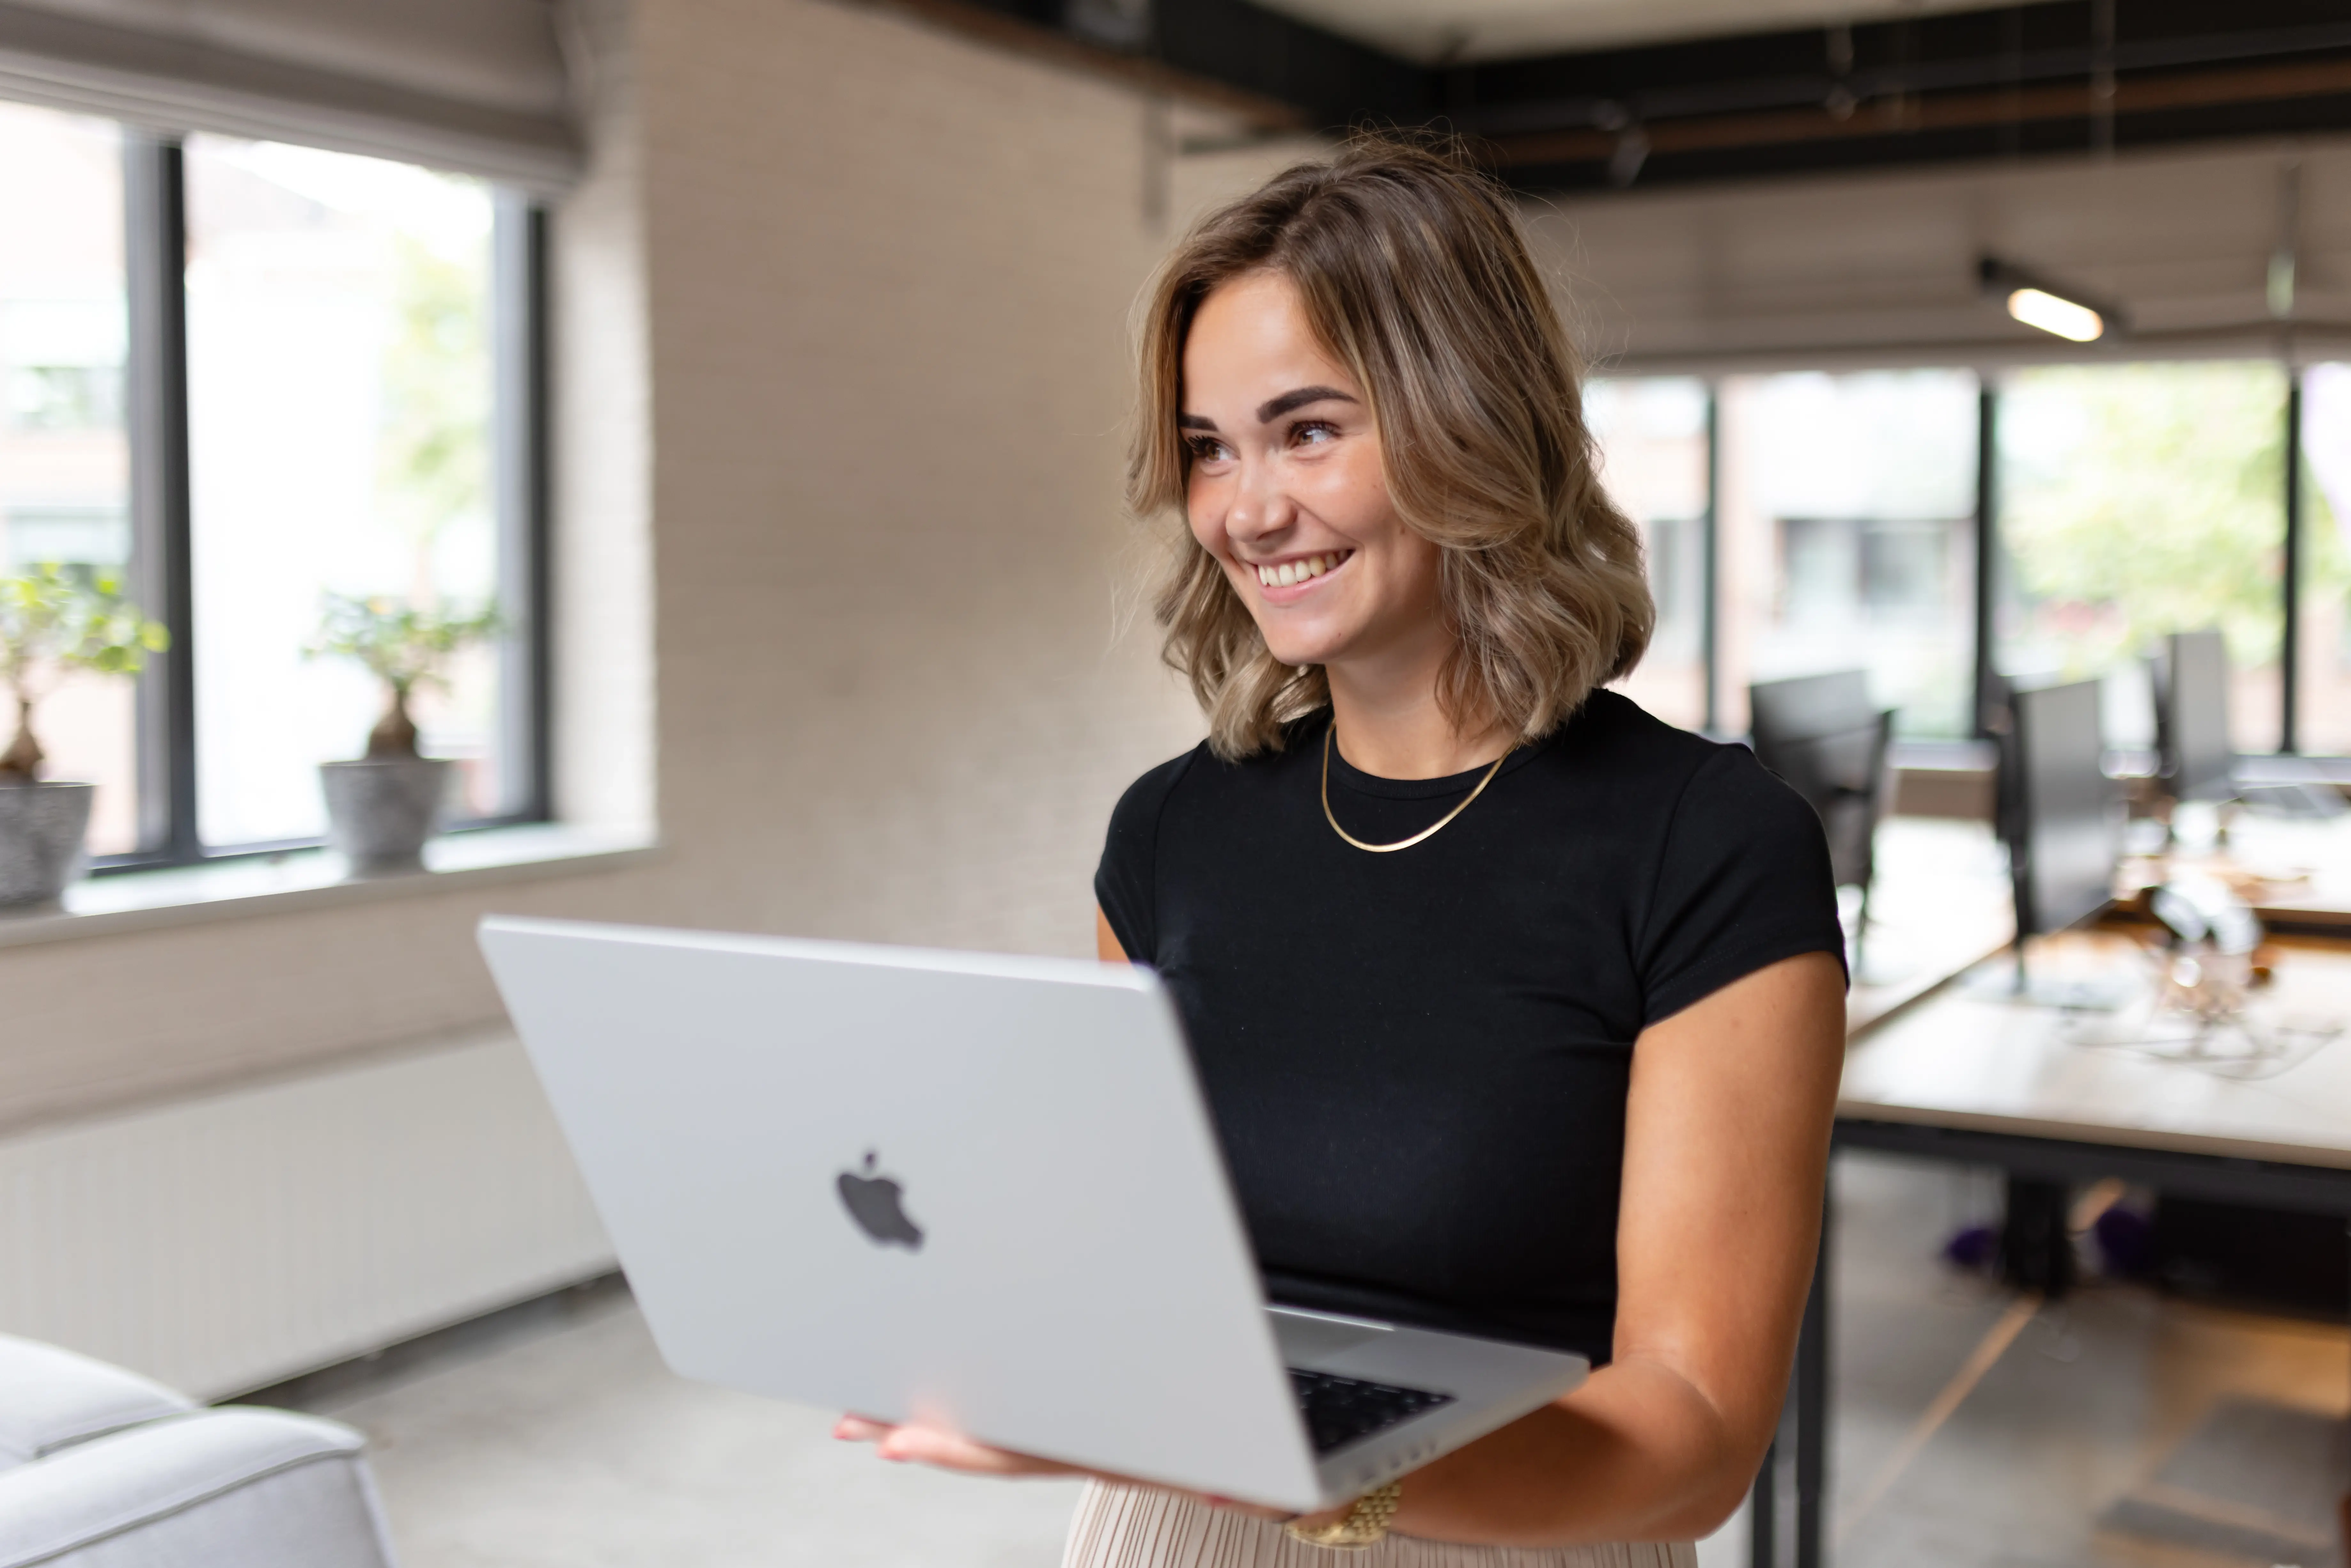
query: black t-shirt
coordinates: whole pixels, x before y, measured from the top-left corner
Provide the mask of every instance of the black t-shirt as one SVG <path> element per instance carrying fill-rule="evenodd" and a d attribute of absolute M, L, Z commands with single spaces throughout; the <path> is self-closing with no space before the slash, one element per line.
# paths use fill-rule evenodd
<path fill-rule="evenodd" d="M 1482 796 L 1429 841 L 1395 853 L 1369 854 L 1333 834 L 1319 800 L 1326 714 L 1291 725 L 1284 750 L 1226 764 L 1202 747 L 1144 774 L 1115 808 L 1095 886 L 1101 905 L 1127 956 L 1159 971 L 1178 1005 L 1270 1291 L 1277 1300 L 1574 1349 L 1604 1361 L 1613 1337 L 1618 1200 L 1631 1054 L 1640 1030 L 1755 969 L 1802 952 L 1844 952 L 1823 831 L 1812 810 L 1740 747 L 1715 744 L 1661 723 L 1622 696 L 1600 691 L 1550 739 L 1510 755 Z M 1353 769 L 1332 750 L 1331 810 L 1355 838 L 1384 843 L 1425 829 L 1462 799 L 1485 769 L 1433 780 L 1386 780 Z"/>

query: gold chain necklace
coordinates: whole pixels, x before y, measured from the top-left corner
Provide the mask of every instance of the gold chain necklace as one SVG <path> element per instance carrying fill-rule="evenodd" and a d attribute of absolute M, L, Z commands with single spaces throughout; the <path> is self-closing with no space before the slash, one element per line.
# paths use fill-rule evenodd
<path fill-rule="evenodd" d="M 1355 838 L 1337 823 L 1329 800 L 1330 759 L 1336 722 L 1326 729 L 1322 768 L 1322 803 L 1325 817 L 1335 833 L 1349 845 L 1369 852 L 1384 853 L 1406 849 L 1428 840 L 1463 812 L 1485 789 L 1516 747 L 1508 749 L 1492 764 L 1467 797 L 1433 825 L 1405 839 L 1383 844 L 1369 843 Z"/>

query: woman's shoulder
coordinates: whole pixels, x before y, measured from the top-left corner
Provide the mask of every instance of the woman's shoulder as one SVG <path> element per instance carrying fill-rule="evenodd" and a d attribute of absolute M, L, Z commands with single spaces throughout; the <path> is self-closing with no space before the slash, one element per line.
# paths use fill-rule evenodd
<path fill-rule="evenodd" d="M 1604 688 L 1593 692 L 1568 722 L 1552 737 L 1553 746 L 1615 768 L 1635 768 L 1687 778 L 1733 756 L 1752 759 L 1751 751 L 1735 743 L 1725 744 L 1662 720 L 1620 692 Z"/>
<path fill-rule="evenodd" d="M 1619 692 L 1595 691 L 1552 742 L 1560 752 L 1607 775 L 1620 796 L 1629 791 L 1677 820 L 1695 814 L 1732 831 L 1783 826 L 1802 833 L 1818 834 L 1818 821 L 1800 795 L 1762 767 L 1748 746 L 1735 742 L 1721 742 L 1664 722 Z"/>
<path fill-rule="evenodd" d="M 1167 803 L 1197 759 L 1208 755 L 1206 742 L 1147 770 L 1126 787 L 1112 813 L 1109 833 L 1113 846 L 1123 840 L 1148 841 L 1155 833 L 1156 824 Z"/>

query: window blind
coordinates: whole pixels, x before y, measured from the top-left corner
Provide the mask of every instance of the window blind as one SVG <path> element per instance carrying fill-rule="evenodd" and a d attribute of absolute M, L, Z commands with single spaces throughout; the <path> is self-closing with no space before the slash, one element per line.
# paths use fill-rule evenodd
<path fill-rule="evenodd" d="M 557 0 L 0 0 L 0 96 L 98 114 L 171 132 L 199 131 L 308 144 L 427 164 L 552 194 L 575 179 L 582 156 L 571 113 Z"/>

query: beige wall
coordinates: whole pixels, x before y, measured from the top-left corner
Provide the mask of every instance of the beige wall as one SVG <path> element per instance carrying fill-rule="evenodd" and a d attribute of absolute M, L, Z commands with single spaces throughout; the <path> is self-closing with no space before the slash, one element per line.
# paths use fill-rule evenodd
<path fill-rule="evenodd" d="M 0 950 L 0 1127 L 17 1126 L 413 1045 L 497 1017 L 470 927 L 491 909 L 1039 951 L 1090 950 L 1092 869 L 1107 811 L 1124 782 L 1197 734 L 1189 701 L 1155 668 L 1147 628 L 1120 636 L 1113 594 L 1136 549 L 1117 502 L 1129 302 L 1166 238 L 1146 214 L 1146 104 L 1125 89 L 985 48 L 878 11 L 808 0 L 650 0 L 590 6 L 596 169 L 559 217 L 560 799 L 572 815 L 609 823 L 657 813 L 667 852 L 651 867 Z M 1176 212 L 1283 154 L 1180 165 Z"/>

